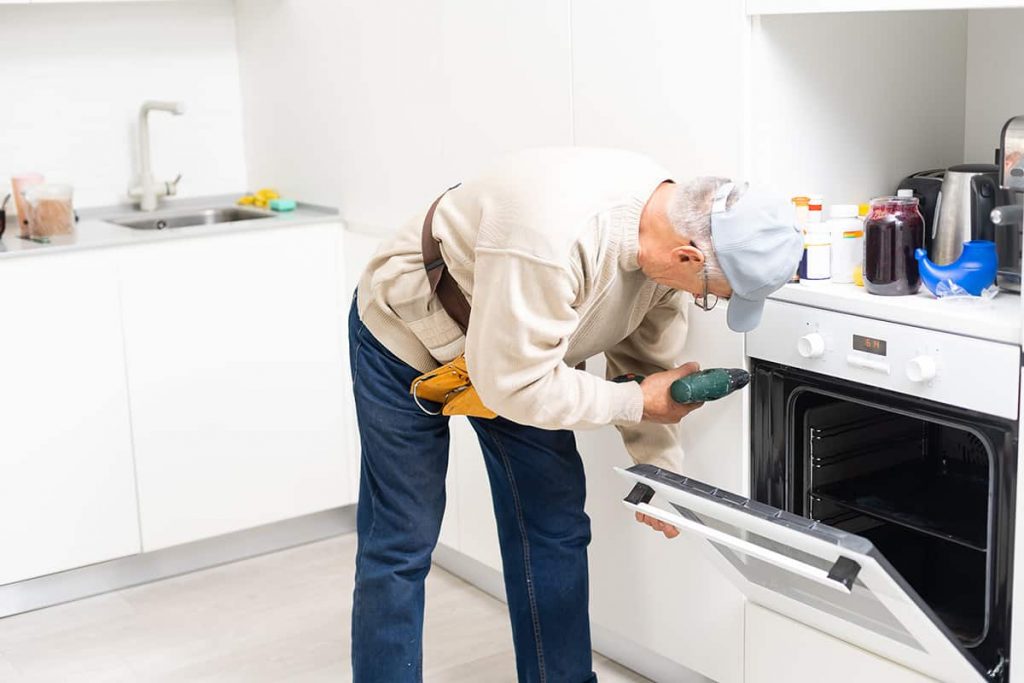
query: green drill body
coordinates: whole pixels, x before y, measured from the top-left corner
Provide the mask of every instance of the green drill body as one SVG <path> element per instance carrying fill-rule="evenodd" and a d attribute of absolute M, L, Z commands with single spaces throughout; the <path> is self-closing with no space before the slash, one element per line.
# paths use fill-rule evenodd
<path fill-rule="evenodd" d="M 750 380 L 750 375 L 746 370 L 737 369 L 713 368 L 694 373 L 673 382 L 670 388 L 671 397 L 675 402 L 683 404 L 703 402 L 716 400 L 746 386 Z M 631 373 L 616 378 L 612 381 L 620 382 L 631 381 L 642 382 L 646 377 Z"/>

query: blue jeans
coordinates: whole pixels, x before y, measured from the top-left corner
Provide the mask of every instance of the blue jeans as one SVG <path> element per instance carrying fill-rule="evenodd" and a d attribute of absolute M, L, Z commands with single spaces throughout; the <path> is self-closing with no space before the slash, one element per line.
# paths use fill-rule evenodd
<path fill-rule="evenodd" d="M 358 542 L 352 628 L 352 660 L 355 683 L 396 683 L 421 680 L 424 584 L 444 513 L 449 441 L 448 417 L 427 415 L 416 406 L 409 393 L 410 382 L 420 373 L 394 356 L 362 325 L 354 305 L 350 314 L 350 358 L 362 453 L 362 466 L 357 514 Z M 587 547 L 590 540 L 590 522 L 584 511 L 585 476 L 572 431 L 543 431 L 498 418 L 493 420 L 470 419 L 484 453 L 497 523 L 519 680 L 540 683 L 582 683 L 594 681 L 589 623 Z"/>

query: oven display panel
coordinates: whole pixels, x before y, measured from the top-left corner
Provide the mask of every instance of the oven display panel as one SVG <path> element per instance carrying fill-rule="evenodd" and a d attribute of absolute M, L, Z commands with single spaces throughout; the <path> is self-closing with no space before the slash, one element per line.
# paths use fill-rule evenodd
<path fill-rule="evenodd" d="M 858 335 L 853 335 L 853 349 L 859 351 L 881 356 L 887 356 L 887 342 L 884 340 Z"/>

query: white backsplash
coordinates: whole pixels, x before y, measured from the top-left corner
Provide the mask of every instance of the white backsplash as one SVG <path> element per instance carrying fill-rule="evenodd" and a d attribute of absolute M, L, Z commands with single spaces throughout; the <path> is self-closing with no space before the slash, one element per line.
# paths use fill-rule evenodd
<path fill-rule="evenodd" d="M 81 206 L 117 203 L 125 198 L 125 191 L 136 172 L 136 126 L 138 107 L 145 98 L 183 100 L 188 111 L 178 118 L 158 112 L 150 115 L 154 171 L 157 180 L 167 180 L 182 172 L 180 194 L 190 196 L 233 192 L 245 187 L 246 176 L 233 4 L 230 0 L 205 0 L 194 2 L 106 3 L 0 5 L 0 74 L 4 94 L 0 114 L 0 198 L 9 191 L 9 175 L 34 169 L 51 179 L 71 182 L 75 187 L 75 204 Z"/>

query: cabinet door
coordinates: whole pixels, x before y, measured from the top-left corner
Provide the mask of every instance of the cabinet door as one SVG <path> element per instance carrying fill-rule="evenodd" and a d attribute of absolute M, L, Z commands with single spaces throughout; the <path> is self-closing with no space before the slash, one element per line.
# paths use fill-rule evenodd
<path fill-rule="evenodd" d="M 596 627 L 719 682 L 742 682 L 743 597 L 704 557 L 698 542 L 684 535 L 671 540 L 637 523 L 621 503 L 624 492 L 621 479 L 611 468 L 631 462 L 615 429 L 609 428 L 576 434 L 588 477 L 587 510 L 592 519 L 593 539 L 590 549 L 591 597 L 591 618 Z M 744 446 L 746 391 L 703 407 L 683 420 L 680 430 L 686 455 L 681 472 L 689 476 L 704 476 L 731 490 L 745 489 L 746 472 Z M 743 336 L 732 332 L 725 325 L 725 309 L 721 304 L 709 313 L 691 307 L 685 358 L 700 362 L 703 367 L 744 367 Z M 590 359 L 587 370 L 603 374 L 601 359 Z"/>
<path fill-rule="evenodd" d="M 126 343 L 144 550 L 151 550 L 344 505 L 350 501 L 348 447 L 344 432 L 345 361 L 339 321 L 337 224 L 323 224 L 165 242 L 127 250 L 121 264 Z"/>
<path fill-rule="evenodd" d="M 888 683 L 924 683 L 935 680 L 925 676 L 752 603 L 747 603 L 745 623 L 745 683 L 775 683 L 779 681 L 790 683 L 817 683 L 826 679 L 831 683 L 861 683 L 865 681 L 884 681 Z"/>
<path fill-rule="evenodd" d="M 348 317 L 353 297 L 364 269 L 382 242 L 381 238 L 373 234 L 346 230 L 341 231 L 339 242 L 339 262 L 342 267 L 341 288 L 339 292 L 340 308 L 342 324 L 342 344 L 344 359 L 343 367 L 345 391 L 344 395 L 346 448 L 351 455 L 349 464 L 351 485 L 350 490 L 350 500 L 357 501 L 360 463 L 360 446 L 351 381 L 348 341 Z"/>
<path fill-rule="evenodd" d="M 342 278 L 341 299 L 344 303 L 344 321 L 346 326 L 343 343 L 346 359 L 348 354 L 347 335 L 347 318 L 352 297 L 365 266 L 384 240 L 376 234 L 352 230 L 343 230 L 340 242 L 340 260 L 343 265 L 344 273 Z M 443 545 L 460 551 L 460 533 L 458 515 L 461 499 L 458 486 L 459 454 L 457 443 L 466 438 L 475 439 L 475 435 L 462 417 L 452 421 L 452 441 L 447 481 L 447 504 L 439 541 Z M 359 475 L 360 445 L 352 391 L 345 390 L 346 433 L 347 443 L 351 453 L 352 501 L 357 500 Z M 351 383 L 349 366 L 347 360 L 344 368 L 346 389 Z M 463 422 L 463 428 L 457 427 L 456 422 Z M 471 523 L 471 533 L 474 528 Z"/>
<path fill-rule="evenodd" d="M 80 254 L 29 256 L 0 261 L 0 318 L 3 322 L 5 361 L 0 382 L 0 548 L 0 584 L 2 584 L 140 552 L 123 348 L 115 268 L 109 252 L 94 251 Z"/>
<path fill-rule="evenodd" d="M 476 433 L 466 418 L 458 417 L 451 419 L 450 427 L 452 438 L 450 464 L 448 508 L 445 515 L 455 515 L 458 529 L 459 551 L 493 569 L 502 571 L 502 564 L 489 482 L 483 456 Z"/>

